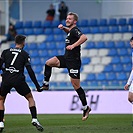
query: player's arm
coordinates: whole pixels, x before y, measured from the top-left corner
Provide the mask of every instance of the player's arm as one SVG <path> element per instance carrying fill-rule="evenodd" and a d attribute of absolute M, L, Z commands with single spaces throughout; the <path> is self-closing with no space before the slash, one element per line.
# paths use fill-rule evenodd
<path fill-rule="evenodd" d="M 71 45 L 69 45 L 65 48 L 68 50 L 71 50 L 76 47 L 84 43 L 87 39 L 86 35 L 82 34 L 79 39 L 78 41 Z"/>
<path fill-rule="evenodd" d="M 27 65 L 26 68 L 30 77 L 32 81 L 35 85 L 37 89 L 37 91 L 40 91 L 40 85 L 39 85 L 34 72 L 31 66 L 32 65 Z"/>
<path fill-rule="evenodd" d="M 124 87 L 125 90 L 128 90 L 128 88 L 133 80 L 133 67 L 129 77 L 127 82 L 125 86 Z"/>
<path fill-rule="evenodd" d="M 67 34 L 69 32 L 69 28 L 64 26 L 61 24 L 59 24 L 58 28 L 65 31 Z"/>
<path fill-rule="evenodd" d="M 76 47 L 84 43 L 87 39 L 86 35 L 82 34 L 77 42 L 74 43 L 73 46 Z"/>

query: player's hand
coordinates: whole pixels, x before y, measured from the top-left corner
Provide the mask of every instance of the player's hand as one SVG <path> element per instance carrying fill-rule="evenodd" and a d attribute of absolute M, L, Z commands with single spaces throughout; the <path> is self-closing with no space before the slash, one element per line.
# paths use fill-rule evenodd
<path fill-rule="evenodd" d="M 71 50 L 75 47 L 73 45 L 69 45 L 65 48 L 68 50 Z"/>
<path fill-rule="evenodd" d="M 62 30 L 64 27 L 61 23 L 60 25 L 59 23 L 58 28 Z"/>
<path fill-rule="evenodd" d="M 128 90 L 130 85 L 126 84 L 124 87 L 125 90 Z"/>

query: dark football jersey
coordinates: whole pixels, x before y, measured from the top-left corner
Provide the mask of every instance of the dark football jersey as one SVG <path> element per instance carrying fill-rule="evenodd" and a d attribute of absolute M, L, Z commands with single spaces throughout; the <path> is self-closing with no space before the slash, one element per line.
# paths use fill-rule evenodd
<path fill-rule="evenodd" d="M 65 41 L 66 45 L 66 47 L 69 45 L 71 45 L 78 41 L 80 37 L 82 34 L 82 32 L 76 27 L 75 27 L 71 29 L 69 33 L 68 33 Z M 80 52 L 81 46 L 80 45 L 76 47 L 72 50 L 67 50 L 66 48 L 65 53 L 65 58 L 71 60 L 80 59 Z"/>
<path fill-rule="evenodd" d="M 3 73 L 3 77 L 7 76 L 5 77 L 7 78 L 18 78 L 18 76 L 24 76 L 24 67 L 28 65 L 31 65 L 30 60 L 29 54 L 25 51 L 23 49 L 15 48 L 9 48 L 11 49 L 7 49 L 3 51 L 1 57 L 4 63 L 4 68 L 5 68 Z"/>

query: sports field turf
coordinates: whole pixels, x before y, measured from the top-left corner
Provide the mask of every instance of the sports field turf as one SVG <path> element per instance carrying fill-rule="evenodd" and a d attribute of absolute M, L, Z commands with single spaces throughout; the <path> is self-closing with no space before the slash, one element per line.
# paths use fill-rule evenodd
<path fill-rule="evenodd" d="M 82 121 L 81 119 L 82 115 L 75 114 L 69 115 L 63 114 L 57 115 L 49 114 L 42 114 L 37 116 L 40 122 L 44 127 L 44 133 L 133 133 L 132 119 L 132 115 L 127 114 L 115 115 L 106 115 L 90 114 L 90 115 L 87 121 Z M 31 116 L 29 115 L 7 115 L 6 113 L 5 118 L 5 128 L 3 131 L 3 133 L 37 133 L 40 131 L 37 131 L 35 127 L 31 125 Z"/>

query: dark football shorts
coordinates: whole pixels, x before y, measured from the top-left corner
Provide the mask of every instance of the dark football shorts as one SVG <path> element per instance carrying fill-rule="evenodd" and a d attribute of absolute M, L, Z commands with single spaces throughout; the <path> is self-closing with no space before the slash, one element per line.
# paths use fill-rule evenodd
<path fill-rule="evenodd" d="M 80 79 L 80 74 L 81 60 L 67 60 L 63 57 L 65 56 L 55 56 L 59 59 L 60 63 L 60 67 L 58 68 L 67 68 L 69 73 L 69 76 L 72 78 L 76 79 Z"/>
<path fill-rule="evenodd" d="M 14 88 L 20 95 L 24 96 L 31 92 L 31 91 L 28 85 L 25 81 L 21 81 L 17 82 L 14 80 L 16 82 L 11 82 L 8 80 L 4 80 L 6 81 L 2 81 L 0 89 L 0 95 L 2 96 L 6 96 L 9 92 L 10 94 L 11 89 Z"/>

